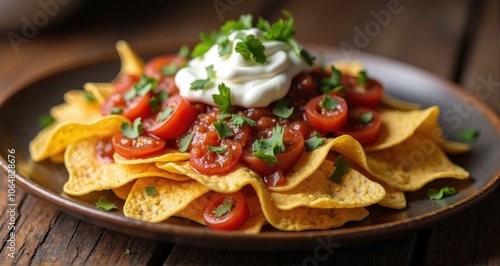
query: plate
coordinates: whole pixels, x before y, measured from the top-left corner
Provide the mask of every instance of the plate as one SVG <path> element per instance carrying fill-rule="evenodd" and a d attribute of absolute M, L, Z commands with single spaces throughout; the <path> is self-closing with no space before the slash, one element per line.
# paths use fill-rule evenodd
<path fill-rule="evenodd" d="M 259 235 L 245 235 L 233 232 L 217 232 L 183 219 L 173 217 L 165 222 L 156 224 L 143 222 L 125 217 L 121 211 L 124 203 L 109 192 L 96 192 L 80 197 L 67 196 L 62 189 L 68 177 L 64 166 L 47 162 L 35 163 L 30 160 L 28 148 L 29 141 L 39 132 L 38 117 L 48 113 L 50 107 L 62 102 L 64 91 L 81 87 L 87 81 L 105 82 L 113 79 L 119 70 L 118 56 L 113 49 L 74 58 L 71 62 L 33 79 L 22 86 L 12 88 L 3 93 L 0 99 L 0 165 L 6 172 L 8 149 L 15 149 L 16 165 L 16 183 L 32 195 L 75 217 L 109 229 L 136 236 L 196 246 L 244 250 L 284 250 L 311 249 L 325 242 L 346 245 L 353 245 L 400 235 L 423 228 L 472 206 L 492 192 L 499 185 L 499 157 L 498 148 L 500 127 L 498 117 L 492 110 L 456 85 L 425 71 L 403 63 L 369 54 L 358 54 L 353 59 L 362 60 L 369 73 L 384 84 L 388 94 L 401 99 L 420 103 L 425 107 L 437 104 L 441 109 L 440 123 L 447 138 L 455 139 L 460 130 L 471 127 L 479 129 L 481 135 L 468 154 L 449 157 L 453 161 L 471 172 L 471 180 L 442 179 L 434 181 L 419 191 L 407 193 L 408 207 L 403 210 L 386 209 L 377 205 L 368 207 L 371 215 L 361 222 L 352 222 L 340 228 L 320 231 L 288 232 L 278 231 L 267 225 Z M 438 188 L 451 185 L 459 191 L 456 195 L 437 201 L 429 200 L 425 194 L 428 187 Z M 137 49 L 146 59 L 161 52 L 177 51 L 178 45 L 163 43 Z M 314 54 L 323 53 L 326 60 L 341 59 L 343 54 L 334 48 L 320 45 L 307 45 Z M 120 211 L 104 212 L 97 209 L 94 204 L 101 195 L 118 204 Z M 462 107 L 459 113 L 456 106 Z"/>

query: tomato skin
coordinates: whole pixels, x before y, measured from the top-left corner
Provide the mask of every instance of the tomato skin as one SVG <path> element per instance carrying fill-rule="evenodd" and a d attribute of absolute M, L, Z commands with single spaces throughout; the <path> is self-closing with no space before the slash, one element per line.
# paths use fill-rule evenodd
<path fill-rule="evenodd" d="M 338 102 L 337 109 L 332 111 L 325 110 L 319 105 L 325 96 L 321 95 L 322 96 L 317 96 L 308 101 L 306 106 L 305 113 L 308 121 L 311 126 L 315 129 L 319 131 L 326 132 L 332 132 L 339 129 L 344 126 L 347 121 L 348 106 L 345 100 L 341 97 L 337 95 L 326 95 L 326 97 L 330 97 Z"/>
<path fill-rule="evenodd" d="M 174 139 L 184 134 L 189 129 L 196 118 L 196 111 L 192 108 L 190 103 L 179 95 L 176 95 L 169 98 L 161 104 L 161 110 L 157 113 L 147 118 L 143 122 L 143 126 L 145 131 L 166 140 Z M 167 108 L 172 108 L 173 112 L 165 120 L 161 121 L 156 117 Z"/>
<path fill-rule="evenodd" d="M 117 92 L 124 93 L 129 90 L 132 86 L 140 81 L 140 77 L 135 75 L 127 74 L 122 74 L 116 78 L 112 83 L 115 88 L 116 93 Z"/>
<path fill-rule="evenodd" d="M 207 225 L 210 229 L 221 230 L 235 230 L 239 228 L 245 224 L 248 219 L 250 212 L 244 196 L 240 191 L 234 193 L 228 194 L 217 193 L 210 198 L 204 206 L 203 217 Z M 215 209 L 220 206 L 227 201 L 232 201 L 232 206 L 229 212 L 219 217 L 215 216 Z"/>
<path fill-rule="evenodd" d="M 169 55 L 164 55 L 155 57 L 148 61 L 145 66 L 144 68 L 144 72 L 147 76 L 156 78 L 158 80 L 162 79 L 160 78 L 164 76 L 165 76 L 162 72 L 162 68 L 170 65 L 173 64 L 179 68 L 183 66 L 183 65 L 187 63 L 187 59 L 183 57 L 177 55 L 171 54 L 167 54 Z"/>
<path fill-rule="evenodd" d="M 106 115 L 111 115 L 113 108 L 120 108 L 123 110 L 118 114 L 127 118 L 132 121 L 139 117 L 144 118 L 151 115 L 152 111 L 148 103 L 151 98 L 151 94 L 149 93 L 143 96 L 137 96 L 129 101 L 124 100 L 124 94 L 117 92 L 107 98 L 105 102 L 100 107 L 101 114 Z"/>
<path fill-rule="evenodd" d="M 373 143 L 377 139 L 381 124 L 380 117 L 379 113 L 375 110 L 365 107 L 355 107 L 350 109 L 349 114 L 349 119 L 346 125 L 342 128 L 334 132 L 336 136 L 345 135 L 349 135 L 356 139 L 363 146 L 367 146 Z M 359 116 L 366 113 L 372 113 L 373 117 L 371 121 L 365 124 L 359 120 Z"/>
<path fill-rule="evenodd" d="M 350 106 L 356 106 L 375 107 L 380 101 L 383 95 L 384 90 L 382 85 L 377 81 L 373 79 L 368 78 L 368 84 L 363 86 L 358 84 L 357 77 L 347 76 L 343 76 L 341 84 L 344 86 L 346 93 L 346 99 Z"/>
<path fill-rule="evenodd" d="M 283 141 L 286 147 L 285 152 L 276 155 L 278 163 L 272 166 L 267 165 L 264 161 L 254 156 L 251 148 L 245 150 L 242 157 L 243 162 L 250 168 L 257 173 L 264 176 L 268 176 L 273 174 L 279 171 L 286 173 L 292 166 L 301 156 L 303 152 L 305 147 L 304 143 L 304 139 L 301 132 L 290 127 L 285 127 L 285 129 Z"/>
<path fill-rule="evenodd" d="M 220 139 L 215 131 L 209 131 L 200 135 L 196 144 L 192 145 L 190 153 L 190 160 L 189 160 L 191 168 L 197 172 L 208 175 L 220 175 L 228 173 L 235 168 L 238 163 L 242 153 L 242 145 L 235 141 L 228 139 Z M 209 151 L 207 146 L 220 147 L 227 147 L 226 151 L 220 153 Z"/>
<path fill-rule="evenodd" d="M 120 132 L 113 134 L 111 142 L 115 151 L 120 155 L 125 158 L 131 159 L 136 158 L 143 158 L 147 156 L 156 154 L 160 152 L 166 144 L 166 142 L 153 136 L 149 135 L 140 135 L 137 139 L 132 139 L 125 136 Z"/>

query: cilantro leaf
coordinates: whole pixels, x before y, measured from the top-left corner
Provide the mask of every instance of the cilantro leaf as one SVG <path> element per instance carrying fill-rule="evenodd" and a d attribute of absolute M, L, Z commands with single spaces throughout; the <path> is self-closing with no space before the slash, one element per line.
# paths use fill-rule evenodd
<path fill-rule="evenodd" d="M 156 96 L 159 102 L 163 102 L 169 98 L 169 96 L 167 92 L 163 90 L 160 90 L 157 94 Z"/>
<path fill-rule="evenodd" d="M 246 36 L 245 40 L 241 41 L 236 44 L 235 51 L 239 53 L 247 60 L 251 60 L 257 63 L 261 64 L 266 63 L 267 59 L 265 53 L 265 48 L 261 41 L 254 36 L 255 35 L 249 34 L 251 35 Z"/>
<path fill-rule="evenodd" d="M 218 153 L 222 153 L 227 151 L 228 149 L 227 147 L 217 146 L 207 146 L 208 151 Z"/>
<path fill-rule="evenodd" d="M 318 132 L 314 132 L 312 137 L 304 141 L 306 149 L 306 151 L 311 151 L 316 149 L 322 146 L 326 143 L 325 138 L 321 136 Z"/>
<path fill-rule="evenodd" d="M 469 129 L 465 129 L 459 132 L 458 139 L 462 142 L 467 143 L 471 143 L 475 142 L 478 138 L 480 134 L 479 130 L 475 128 L 467 128 Z"/>
<path fill-rule="evenodd" d="M 298 44 L 298 42 L 293 39 L 288 40 L 288 42 L 292 47 L 292 48 L 296 54 L 297 55 L 301 57 L 308 65 L 312 65 L 314 60 L 315 60 L 315 57 L 311 55 L 308 51 Z"/>
<path fill-rule="evenodd" d="M 149 196 L 155 195 L 157 194 L 156 187 L 154 186 L 147 186 L 149 187 L 145 187 L 146 194 Z"/>
<path fill-rule="evenodd" d="M 158 80 L 152 77 L 149 77 L 143 74 L 141 77 L 140 81 L 136 84 L 124 94 L 124 98 L 128 101 L 131 100 L 137 96 L 143 96 L 154 89 L 158 84 Z"/>
<path fill-rule="evenodd" d="M 143 132 L 143 128 L 141 122 L 141 118 L 139 117 L 134 120 L 133 125 L 128 124 L 130 123 L 124 122 L 121 125 L 121 130 L 123 135 L 129 138 L 134 139 L 138 137 Z"/>
<path fill-rule="evenodd" d="M 359 73 L 358 79 L 357 80 L 358 84 L 362 85 L 366 85 L 368 83 L 368 79 L 367 74 L 365 70 L 361 70 Z"/>
<path fill-rule="evenodd" d="M 232 114 L 228 113 L 222 113 L 218 116 L 218 120 L 222 120 L 232 117 Z"/>
<path fill-rule="evenodd" d="M 148 101 L 148 105 L 150 106 L 153 113 L 157 112 L 159 108 L 159 101 L 157 97 L 153 97 Z"/>
<path fill-rule="evenodd" d="M 232 20 L 226 22 L 220 29 L 222 33 L 228 34 L 234 31 L 245 29 L 248 29 L 252 28 L 252 21 L 253 19 L 252 15 L 248 14 L 243 14 L 245 15 L 241 15 L 238 21 Z"/>
<path fill-rule="evenodd" d="M 333 173 L 330 177 L 330 181 L 336 184 L 341 184 L 342 182 L 342 178 L 347 172 L 350 168 L 351 167 L 349 163 L 340 155 L 336 158 L 336 159 L 334 164 L 336 168 Z"/>
<path fill-rule="evenodd" d="M 104 196 L 101 196 L 97 202 L 95 202 L 96 207 L 101 210 L 106 211 L 112 211 L 113 209 L 117 209 L 116 203 L 109 202 Z"/>
<path fill-rule="evenodd" d="M 432 200 L 436 200 L 441 199 L 445 197 L 450 196 L 456 194 L 456 190 L 452 187 L 444 187 L 439 190 L 429 188 L 427 192 L 427 196 Z"/>
<path fill-rule="evenodd" d="M 211 81 L 215 74 L 213 68 L 215 67 L 212 65 L 206 67 L 207 77 L 206 79 L 199 79 L 194 81 L 189 85 L 191 85 L 190 89 L 193 90 L 200 90 L 205 89 L 211 86 L 212 82 Z"/>
<path fill-rule="evenodd" d="M 225 202 L 216 208 L 215 207 L 214 212 L 216 217 L 220 217 L 228 213 L 232 209 L 233 203 L 234 202 L 229 201 L 225 201 Z"/>
<path fill-rule="evenodd" d="M 231 43 L 227 37 L 228 36 L 224 36 L 220 38 L 219 38 L 218 42 L 217 40 L 218 50 L 219 56 L 222 57 L 231 53 L 231 49 L 232 47 Z"/>
<path fill-rule="evenodd" d="M 366 124 L 372 121 L 373 119 L 373 114 L 370 112 L 368 112 L 363 114 L 358 117 L 364 124 Z"/>
<path fill-rule="evenodd" d="M 46 114 L 48 115 L 44 115 L 38 118 L 40 119 L 38 121 L 40 128 L 42 128 L 42 129 L 49 126 L 56 121 L 55 120 L 50 114 Z"/>
<path fill-rule="evenodd" d="M 233 131 L 232 131 L 226 122 L 221 121 L 217 121 L 212 123 L 220 139 L 234 135 Z"/>
<path fill-rule="evenodd" d="M 295 35 L 295 28 L 294 19 L 291 13 L 285 10 L 282 10 L 282 13 L 289 19 L 287 20 L 280 19 L 271 25 L 265 24 L 258 25 L 258 26 L 267 28 L 263 37 L 267 40 L 277 40 L 286 42 L 290 39 Z"/>
<path fill-rule="evenodd" d="M 115 107 L 111 109 L 110 112 L 112 114 L 120 114 L 123 110 L 125 108 L 121 107 Z"/>
<path fill-rule="evenodd" d="M 167 76 L 171 75 L 175 75 L 179 69 L 175 63 L 172 63 L 168 65 L 161 68 L 161 72 L 162 74 Z"/>
<path fill-rule="evenodd" d="M 338 101 L 329 97 L 325 94 L 324 95 L 322 100 L 320 103 L 320 107 L 321 107 L 327 110 L 334 110 L 336 109 L 338 105 Z"/>
<path fill-rule="evenodd" d="M 97 100 L 94 95 L 91 94 L 87 92 L 84 92 L 84 96 L 86 101 L 90 103 L 94 102 L 98 101 Z"/>
<path fill-rule="evenodd" d="M 252 147 L 254 156 L 264 161 L 267 165 L 271 167 L 275 165 L 278 161 L 275 155 L 281 153 L 285 151 L 285 146 L 283 142 L 284 128 L 279 125 L 275 125 L 277 126 L 272 130 L 272 135 L 270 138 L 257 140 L 253 143 Z"/>
<path fill-rule="evenodd" d="M 231 97 L 230 88 L 228 87 L 223 83 L 222 83 L 218 85 L 219 94 L 213 94 L 212 96 L 215 104 L 217 104 L 221 112 L 229 112 L 232 106 L 231 103 Z"/>
<path fill-rule="evenodd" d="M 329 93 L 338 91 L 342 91 L 344 88 L 341 84 L 341 79 L 342 75 L 340 71 L 333 66 L 331 68 L 331 76 L 322 80 L 322 86 L 323 84 L 322 91 L 324 93 Z"/>
<path fill-rule="evenodd" d="M 253 127 L 256 123 L 255 121 L 247 117 L 235 114 L 232 114 L 231 118 L 230 123 L 239 128 L 240 128 L 245 124 L 247 124 Z"/>
<path fill-rule="evenodd" d="M 220 35 L 221 34 L 215 31 L 212 31 L 209 36 L 205 33 L 201 32 L 199 36 L 201 42 L 196 45 L 193 49 L 192 54 L 191 52 L 191 57 L 195 57 L 202 56 L 214 45 L 217 43 L 216 42 Z"/>
<path fill-rule="evenodd" d="M 185 58 L 189 58 L 190 50 L 189 52 L 189 47 L 186 45 L 181 45 L 180 50 L 179 48 L 178 54 L 179 56 Z"/>
<path fill-rule="evenodd" d="M 273 108 L 272 113 L 279 117 L 283 118 L 287 118 L 291 116 L 293 114 L 294 108 L 288 108 L 287 106 L 289 102 L 287 99 L 283 98 L 279 100 L 278 100 L 275 107 Z"/>
<path fill-rule="evenodd" d="M 194 133 L 190 133 L 188 134 L 187 134 L 180 139 L 179 140 L 179 151 L 181 152 L 185 152 L 187 151 L 192 140 L 194 136 Z"/>
<path fill-rule="evenodd" d="M 170 107 L 167 107 L 166 109 L 160 112 L 157 116 L 157 120 L 160 121 L 164 121 L 173 113 L 174 109 Z"/>

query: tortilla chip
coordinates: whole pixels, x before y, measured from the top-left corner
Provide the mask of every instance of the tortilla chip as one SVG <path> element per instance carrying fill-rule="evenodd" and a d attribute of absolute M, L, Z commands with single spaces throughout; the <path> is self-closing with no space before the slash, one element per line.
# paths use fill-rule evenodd
<path fill-rule="evenodd" d="M 301 206 L 305 206 L 313 208 L 347 208 L 362 207 L 377 203 L 385 197 L 385 191 L 383 187 L 377 183 L 370 180 L 354 169 L 350 169 L 344 176 L 341 185 L 333 183 L 329 179 L 335 169 L 334 163 L 330 161 L 325 160 L 318 169 L 310 176 L 293 189 L 282 192 L 272 192 L 271 196 L 277 209 L 288 210 Z"/>
<path fill-rule="evenodd" d="M 251 185 L 255 190 L 259 198 L 261 207 L 268 222 L 274 227 L 280 230 L 289 231 L 297 231 L 319 229 L 327 229 L 341 226 L 349 221 L 358 221 L 363 219 L 368 215 L 368 211 L 363 208 L 322 209 L 305 207 L 298 207 L 291 210 L 280 210 L 274 205 L 273 200 L 266 186 L 262 181 L 260 176 L 243 165 L 239 165 L 235 171 L 223 176 L 208 176 L 194 172 L 190 167 L 188 162 L 176 163 L 170 162 L 160 166 L 165 170 L 184 174 L 208 187 L 212 190 L 222 193 L 231 193 L 239 190 L 246 185 Z"/>
<path fill-rule="evenodd" d="M 261 209 L 258 196 L 254 195 L 255 196 L 246 197 L 247 204 L 249 208 L 249 216 L 247 222 L 241 227 L 236 230 L 231 231 L 245 234 L 256 234 L 260 232 L 262 228 L 267 222 L 267 221 Z M 174 215 L 176 216 L 188 219 L 196 222 L 205 226 L 205 222 L 203 218 L 203 210 L 206 203 L 209 198 L 210 193 L 206 193 L 208 194 L 203 195 L 191 203 L 185 208 L 176 214 Z"/>
<path fill-rule="evenodd" d="M 409 102 L 399 99 L 393 97 L 386 93 L 384 93 L 381 100 L 382 104 L 387 107 L 391 109 L 406 111 L 417 110 L 423 109 L 421 105 L 417 103 Z"/>
<path fill-rule="evenodd" d="M 121 62 L 121 67 L 120 72 L 118 76 L 125 74 L 135 75 L 140 77 L 143 73 L 144 67 L 144 63 L 142 59 L 138 55 L 130 46 L 127 42 L 121 40 L 116 43 L 116 49 L 119 55 Z"/>
<path fill-rule="evenodd" d="M 90 101 L 87 99 L 88 97 L 84 91 L 78 90 L 70 90 L 64 94 L 65 103 L 55 106 L 50 109 L 50 115 L 58 122 L 63 122 L 68 121 L 85 123 L 90 122 L 102 117 L 100 110 L 100 104 L 96 101 Z"/>
<path fill-rule="evenodd" d="M 84 90 L 87 92 L 92 94 L 96 99 L 99 104 L 102 105 L 108 97 L 116 91 L 112 83 L 100 83 L 88 82 L 84 84 Z"/>
<path fill-rule="evenodd" d="M 209 188 L 193 180 L 190 180 L 181 182 L 158 177 L 147 177 L 137 180 L 128 197 L 123 208 L 124 214 L 128 217 L 145 221 L 157 223 L 163 221 L 182 210 L 190 203 L 209 191 Z M 146 187 L 155 187 L 156 194 L 152 195 L 147 195 L 146 191 Z"/>
<path fill-rule="evenodd" d="M 37 162 L 58 154 L 64 151 L 69 144 L 74 143 L 80 140 L 95 136 L 104 137 L 109 136 L 121 130 L 120 127 L 123 122 L 130 122 L 125 117 L 117 115 L 111 115 L 109 116 L 101 117 L 93 122 L 85 123 L 68 121 L 60 123 L 54 123 L 40 131 L 34 139 L 30 143 L 29 148 L 31 157 L 33 161 Z"/>
<path fill-rule="evenodd" d="M 329 62 L 329 63 L 325 64 L 328 66 L 332 65 L 337 69 L 344 74 L 346 74 L 352 76 L 358 76 L 360 71 L 365 69 L 364 68 L 363 63 L 359 61 L 338 60 L 337 60 Z"/>
<path fill-rule="evenodd" d="M 364 148 L 365 151 L 376 151 L 386 149 L 400 144 L 411 136 L 421 127 L 423 127 L 422 131 L 430 132 L 434 129 L 439 129 L 437 122 L 439 112 L 439 108 L 435 106 L 423 110 L 405 111 L 382 109 L 380 112 L 381 125 L 379 135 L 375 143 Z"/>
<path fill-rule="evenodd" d="M 51 162 L 56 163 L 64 163 L 64 152 L 61 152 L 61 153 L 54 155 L 49 158 Z"/>
<path fill-rule="evenodd" d="M 115 152 L 113 156 L 115 163 L 122 164 L 139 164 L 148 163 L 161 162 L 184 161 L 189 160 L 189 153 L 182 153 L 175 149 L 167 148 L 162 151 L 161 155 L 151 157 L 147 157 L 138 159 L 128 159 L 121 156 Z"/>
<path fill-rule="evenodd" d="M 112 189 L 113 193 L 119 198 L 123 200 L 126 200 L 136 181 L 137 180 L 134 180 L 120 187 Z"/>
<path fill-rule="evenodd" d="M 377 203 L 382 206 L 393 209 L 403 209 L 407 206 L 406 199 L 403 191 L 395 190 L 393 191 L 386 191 L 386 196 L 380 201 Z"/>
<path fill-rule="evenodd" d="M 122 165 L 114 163 L 103 164 L 96 158 L 95 151 L 95 147 L 100 138 L 89 138 L 69 145 L 65 154 L 65 165 L 69 174 L 69 178 L 64 186 L 64 190 L 67 194 L 74 195 L 83 195 L 93 191 L 100 191 L 120 187 L 136 179 L 146 177 L 156 176 L 179 181 L 183 181 L 188 179 L 187 177 L 174 174 L 160 170 L 154 164 Z"/>

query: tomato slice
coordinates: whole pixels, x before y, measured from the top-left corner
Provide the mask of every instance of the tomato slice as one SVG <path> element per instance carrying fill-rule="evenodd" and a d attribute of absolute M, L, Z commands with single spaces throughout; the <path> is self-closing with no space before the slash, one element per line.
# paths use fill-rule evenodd
<path fill-rule="evenodd" d="M 132 86 L 140 81 L 140 77 L 135 75 L 127 74 L 123 74 L 119 76 L 112 82 L 112 83 L 115 88 L 116 92 L 124 93 L 129 90 Z"/>
<path fill-rule="evenodd" d="M 357 77 L 349 76 L 343 76 L 342 81 L 342 85 L 344 86 L 346 93 L 346 99 L 350 106 L 358 106 L 375 107 L 380 101 L 383 95 L 383 86 L 377 81 L 373 79 L 368 79 L 368 84 L 364 85 L 360 85 L 357 80 Z"/>
<path fill-rule="evenodd" d="M 191 126 L 197 115 L 195 110 L 192 108 L 190 103 L 179 95 L 176 95 L 169 98 L 161 104 L 160 111 L 145 119 L 142 124 L 145 131 L 166 140 L 174 139 L 184 134 Z M 168 116 L 167 113 L 171 113 Z"/>
<path fill-rule="evenodd" d="M 149 135 L 140 135 L 138 138 L 132 139 L 125 136 L 120 132 L 114 134 L 111 140 L 114 149 L 117 153 L 123 157 L 130 159 L 135 158 L 143 158 L 147 156 L 156 154 L 160 152 L 166 144 L 166 142 L 153 136 Z"/>
<path fill-rule="evenodd" d="M 198 139 L 196 144 L 192 146 L 190 153 L 190 166 L 196 171 L 203 174 L 212 175 L 220 175 L 228 173 L 236 167 L 242 153 L 242 146 L 238 142 L 228 139 L 219 139 L 218 134 L 213 131 L 209 131 L 202 134 Z M 211 151 L 210 147 L 214 148 L 215 147 L 222 149 L 218 151 Z"/>
<path fill-rule="evenodd" d="M 302 154 L 304 150 L 304 139 L 301 132 L 290 127 L 285 127 L 284 131 L 283 142 L 285 146 L 285 151 L 282 153 L 276 155 L 278 163 L 272 166 L 267 165 L 264 161 L 254 156 L 251 148 L 246 149 L 243 154 L 242 159 L 245 164 L 254 171 L 261 175 L 265 176 L 269 176 L 274 174 L 278 171 L 285 173 L 290 169 L 295 162 L 299 159 Z"/>
<path fill-rule="evenodd" d="M 347 115 L 348 109 L 346 101 L 341 97 L 337 95 L 324 95 L 315 97 L 308 101 L 305 109 L 305 113 L 308 121 L 311 126 L 315 129 L 319 131 L 328 132 L 332 132 L 341 128 L 346 123 L 347 119 Z M 331 101 L 335 100 L 337 103 L 336 108 L 332 110 L 325 109 L 320 105 L 324 98 L 324 97 L 328 97 Z"/>
<path fill-rule="evenodd" d="M 123 116 L 127 118 L 132 121 L 139 117 L 144 118 L 152 114 L 151 108 L 148 103 L 151 98 L 151 94 L 149 93 L 143 96 L 137 96 L 130 100 L 126 101 L 123 93 L 116 92 L 107 98 L 105 102 L 101 105 L 100 110 L 102 115 L 118 114 Z"/>
<path fill-rule="evenodd" d="M 236 230 L 245 224 L 248 219 L 250 212 L 247 203 L 243 194 L 239 191 L 234 193 L 228 194 L 217 193 L 210 197 L 204 207 L 203 213 L 203 217 L 208 227 L 217 230 Z"/>
<path fill-rule="evenodd" d="M 344 127 L 339 130 L 335 131 L 335 135 L 350 135 L 354 138 L 359 141 L 361 145 L 366 146 L 371 144 L 377 139 L 381 124 L 379 112 L 370 108 L 362 107 L 355 107 L 350 109 L 349 114 L 348 122 Z M 362 116 L 371 117 L 370 121 L 363 121 Z"/>
<path fill-rule="evenodd" d="M 173 54 L 164 55 L 155 57 L 147 62 L 144 68 L 144 72 L 147 76 L 155 78 L 159 80 L 161 77 L 166 76 L 162 70 L 164 68 L 174 64 L 177 68 L 181 68 L 185 64 L 187 63 L 187 59 L 183 57 Z"/>

